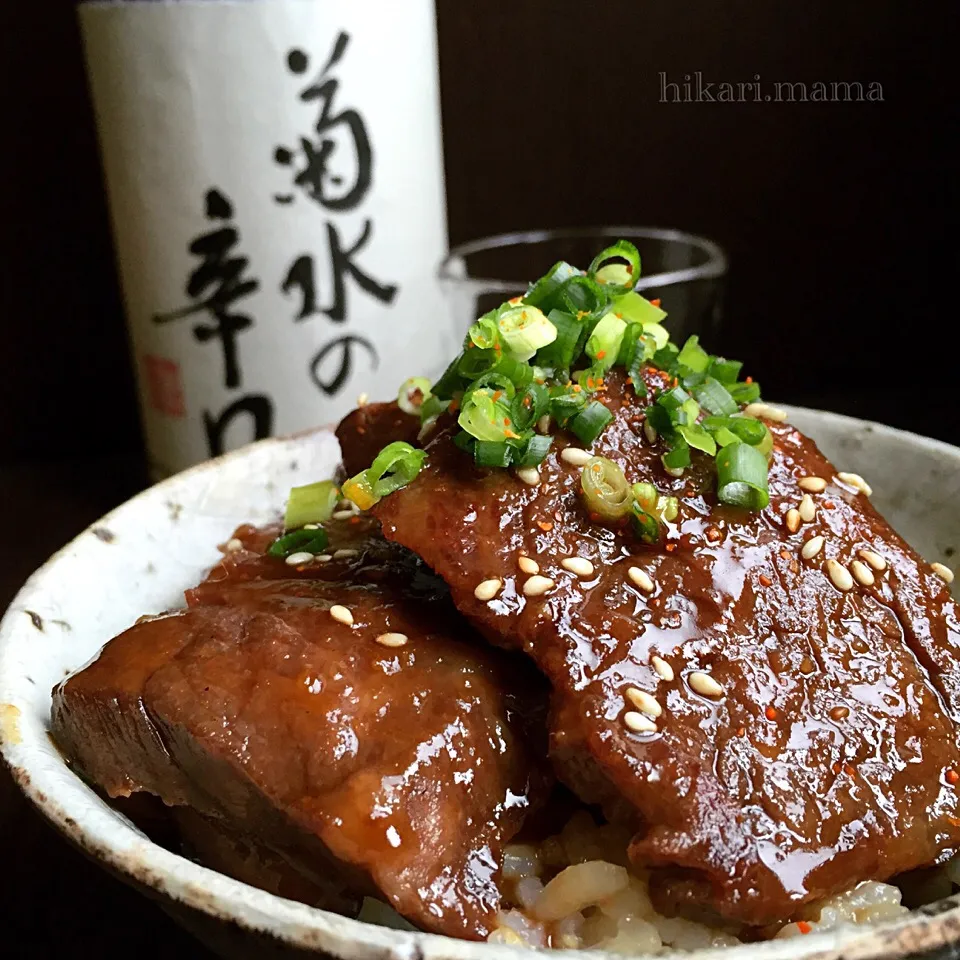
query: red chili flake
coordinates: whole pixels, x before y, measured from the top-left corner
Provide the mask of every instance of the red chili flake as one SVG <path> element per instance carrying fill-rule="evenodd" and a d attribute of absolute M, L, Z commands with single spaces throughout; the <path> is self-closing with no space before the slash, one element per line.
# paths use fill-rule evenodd
<path fill-rule="evenodd" d="M 745 383 L 749 384 L 753 383 L 753 377 L 748 375 L 745 379 Z"/>
<path fill-rule="evenodd" d="M 589 513 L 589 519 L 594 523 L 600 523 L 600 518 L 599 514 L 593 513 Z"/>
<path fill-rule="evenodd" d="M 633 385 L 633 381 L 632 377 L 628 376 L 626 379 L 626 383 L 629 385 Z"/>
<path fill-rule="evenodd" d="M 504 426 L 510 426 L 511 422 L 510 418 L 504 418 L 503 422 Z"/>
<path fill-rule="evenodd" d="M 835 762 L 832 766 L 833 773 L 838 774 L 841 772 L 842 768 L 841 764 L 839 762 Z"/>
<path fill-rule="evenodd" d="M 361 518 L 359 516 L 355 516 L 350 518 L 348 522 L 353 525 L 355 525 L 359 523 Z"/>
<path fill-rule="evenodd" d="M 738 730 L 737 733 L 737 737 L 741 737 L 745 736 L 746 732 L 745 727 L 741 726 Z"/>
<path fill-rule="evenodd" d="M 848 764 L 844 767 L 844 771 L 847 775 L 851 776 L 855 776 L 855 771 L 854 767 Z"/>
<path fill-rule="evenodd" d="M 543 531 L 547 532 L 553 529 L 554 523 L 550 522 L 541 521 L 536 524 Z"/>
<path fill-rule="evenodd" d="M 827 500 L 823 502 L 823 506 L 827 509 L 835 509 L 835 504 L 832 500 Z"/>
<path fill-rule="evenodd" d="M 601 360 L 605 357 L 607 352 L 604 350 L 600 350 L 602 351 L 598 351 L 596 359 Z"/>
<path fill-rule="evenodd" d="M 949 784 L 954 785 L 960 782 L 960 774 L 955 770 L 949 767 L 945 774 L 945 778 Z"/>
<path fill-rule="evenodd" d="M 503 391 L 497 389 L 494 393 L 492 398 L 495 402 L 500 400 L 503 395 Z"/>
<path fill-rule="evenodd" d="M 530 407 L 532 404 L 532 398 L 528 395 L 523 398 L 523 405 L 526 407 Z"/>
<path fill-rule="evenodd" d="M 788 562 L 791 558 L 792 560 L 791 554 L 785 549 L 780 551 L 780 557 Z"/>
<path fill-rule="evenodd" d="M 764 574 L 760 574 L 759 579 L 760 583 L 765 587 L 768 587 L 772 585 L 772 581 L 770 577 L 769 577 Z"/>
<path fill-rule="evenodd" d="M 805 935 L 810 933 L 813 929 L 810 923 L 801 920 L 797 922 L 797 928 L 800 933 Z"/>
<path fill-rule="evenodd" d="M 674 541 L 666 544 L 665 548 L 667 552 L 671 553 L 675 551 L 677 547 L 677 545 Z"/>
<path fill-rule="evenodd" d="M 452 413 L 456 411 L 459 408 L 460 402 L 457 398 L 451 400 L 448 410 Z"/>
<path fill-rule="evenodd" d="M 651 300 L 651 304 L 657 307 L 661 306 L 661 301 L 660 297 L 655 299 Z"/>
<path fill-rule="evenodd" d="M 582 388 L 580 384 L 577 384 L 573 386 L 573 391 L 576 392 L 581 392 Z"/>
<path fill-rule="evenodd" d="M 619 319 L 622 319 L 622 313 L 618 312 L 615 312 L 615 317 Z"/>
<path fill-rule="evenodd" d="M 773 721 L 777 719 L 778 715 L 777 711 L 772 705 L 767 707 L 765 711 L 765 715 L 768 720 Z"/>

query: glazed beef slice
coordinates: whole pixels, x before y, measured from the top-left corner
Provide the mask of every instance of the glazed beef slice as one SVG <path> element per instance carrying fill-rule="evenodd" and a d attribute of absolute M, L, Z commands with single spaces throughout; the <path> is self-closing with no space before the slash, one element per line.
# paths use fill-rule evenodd
<path fill-rule="evenodd" d="M 659 461 L 662 448 L 643 439 L 644 404 L 615 372 L 600 397 L 617 415 L 592 450 L 619 463 L 631 482 L 649 481 L 680 499 L 680 513 L 663 544 L 652 546 L 589 521 L 579 495 L 580 469 L 559 456 L 569 439 L 559 434 L 534 487 L 505 470 L 480 470 L 451 442 L 457 426 L 448 419 L 427 442 L 428 464 L 414 481 L 373 508 L 387 536 L 412 549 L 447 580 L 456 606 L 494 643 L 525 650 L 552 683 L 551 754 L 559 773 L 583 798 L 639 823 L 631 857 L 658 870 L 654 884 L 664 909 L 704 905 L 729 918 L 757 925 L 790 917 L 800 905 L 869 878 L 881 879 L 934 860 L 960 840 L 957 796 L 960 632 L 956 607 L 947 588 L 802 434 L 785 424 L 769 423 L 776 439 L 770 471 L 770 505 L 757 515 L 717 505 L 713 462 L 703 457 L 679 479 L 666 474 Z M 808 522 L 788 512 L 802 502 L 801 479 L 813 476 L 827 481 L 803 506 Z M 526 595 L 537 582 L 517 567 L 522 554 L 537 562 L 548 589 Z M 633 732 L 623 718 L 646 709 L 655 731 Z M 594 572 L 578 576 L 561 564 L 572 556 L 590 560 Z M 501 581 L 492 600 L 474 591 L 487 580 Z M 824 546 L 807 560 L 800 551 L 816 535 Z"/>
<path fill-rule="evenodd" d="M 172 804 L 185 804 L 233 834 L 279 854 L 324 895 L 324 905 L 345 908 L 356 894 L 378 893 L 405 916 L 426 929 L 475 939 L 487 935 L 499 906 L 498 873 L 503 848 L 548 787 L 527 743 L 528 694 L 518 688 L 511 660 L 470 644 L 465 626 L 429 584 L 406 580 L 412 560 L 394 545 L 373 542 L 324 568 L 325 581 L 258 554 L 270 537 L 249 528 L 238 532 L 245 544 L 191 594 L 192 610 L 139 624 L 109 643 L 95 662 L 56 688 L 53 715 L 54 736 L 77 767 L 114 797 L 143 789 Z M 386 647 L 375 639 L 389 633 L 407 637 L 404 646 Z M 334 604 L 351 610 L 352 624 L 330 614 Z"/>

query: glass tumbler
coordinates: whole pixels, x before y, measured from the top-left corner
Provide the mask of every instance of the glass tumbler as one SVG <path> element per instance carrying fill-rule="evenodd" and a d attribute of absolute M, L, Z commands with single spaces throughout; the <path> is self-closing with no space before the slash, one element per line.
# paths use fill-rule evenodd
<path fill-rule="evenodd" d="M 619 239 L 628 240 L 637 246 L 641 259 L 640 278 L 635 288 L 649 299 L 659 298 L 668 315 L 666 323 L 674 340 L 681 343 L 691 333 L 709 334 L 715 330 L 721 318 L 723 280 L 727 270 L 727 258 L 722 248 L 710 240 L 674 229 L 622 226 L 544 230 L 500 234 L 475 240 L 454 247 L 439 265 L 439 279 L 457 327 L 464 332 L 476 318 L 506 300 L 525 293 L 529 282 L 543 275 L 559 259 L 584 269 L 596 254 Z"/>

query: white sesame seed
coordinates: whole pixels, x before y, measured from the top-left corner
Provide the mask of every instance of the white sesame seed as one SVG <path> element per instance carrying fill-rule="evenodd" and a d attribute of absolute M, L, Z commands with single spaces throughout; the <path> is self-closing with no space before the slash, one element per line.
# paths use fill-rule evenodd
<path fill-rule="evenodd" d="M 687 680 L 690 686 L 694 691 L 702 696 L 712 698 L 720 697 L 724 695 L 724 689 L 710 674 L 703 672 L 695 671 L 688 675 Z"/>
<path fill-rule="evenodd" d="M 819 493 L 825 490 L 827 483 L 823 478 L 816 476 L 809 476 L 799 480 L 798 484 L 801 489 L 814 493 Z"/>
<path fill-rule="evenodd" d="M 643 423 L 643 433 L 648 442 L 652 445 L 656 443 L 658 438 L 658 433 L 655 427 L 647 420 Z"/>
<path fill-rule="evenodd" d="M 592 458 L 592 454 L 585 450 L 575 447 L 566 447 L 560 454 L 561 459 L 567 463 L 576 466 L 583 466 Z"/>
<path fill-rule="evenodd" d="M 655 654 L 651 659 L 651 665 L 660 678 L 667 682 L 672 682 L 675 677 L 674 671 L 670 664 L 660 657 Z"/>
<path fill-rule="evenodd" d="M 825 542 L 824 537 L 819 535 L 811 538 L 805 542 L 801 550 L 802 559 L 810 560 L 817 556 L 823 548 Z"/>
<path fill-rule="evenodd" d="M 541 478 L 539 471 L 536 467 L 522 467 L 515 470 L 516 476 L 524 483 L 531 486 L 536 486 L 540 484 Z"/>
<path fill-rule="evenodd" d="M 225 544 L 225 552 L 236 552 L 244 548 L 241 540 L 237 538 L 232 538 Z"/>
<path fill-rule="evenodd" d="M 850 569 L 855 580 L 863 586 L 872 586 L 875 582 L 875 578 L 873 573 L 870 568 L 859 560 L 854 560 L 851 565 Z"/>
<path fill-rule="evenodd" d="M 634 687 L 629 687 L 625 693 L 626 699 L 642 713 L 655 718 L 662 714 L 662 707 L 654 696 L 647 692 Z"/>
<path fill-rule="evenodd" d="M 652 733 L 657 731 L 657 726 L 655 722 L 648 717 L 640 713 L 632 711 L 627 711 L 623 716 L 624 725 L 631 731 L 637 733 Z"/>
<path fill-rule="evenodd" d="M 551 422 L 551 418 L 549 414 L 543 414 L 537 422 L 537 429 L 538 433 L 545 435 L 550 432 Z"/>
<path fill-rule="evenodd" d="M 825 566 L 826 571 L 830 579 L 836 588 L 842 591 L 848 591 L 852 589 L 853 585 L 853 579 L 848 569 L 836 560 L 831 558 L 826 561 Z"/>
<path fill-rule="evenodd" d="M 517 563 L 520 570 L 524 573 L 530 575 L 538 574 L 540 569 L 538 563 L 531 558 L 525 555 L 521 555 L 518 559 Z"/>
<path fill-rule="evenodd" d="M 684 473 L 684 468 L 680 467 L 674 467 L 664 466 L 664 469 L 667 474 L 673 477 L 678 478 L 682 477 Z"/>
<path fill-rule="evenodd" d="M 366 392 L 363 392 L 358 395 L 357 400 L 357 407 L 360 408 L 364 407 L 368 403 L 369 397 Z"/>
<path fill-rule="evenodd" d="M 534 575 L 527 580 L 523 587 L 523 592 L 526 597 L 536 597 L 544 594 L 553 588 L 555 584 L 553 580 L 544 576 Z"/>
<path fill-rule="evenodd" d="M 503 585 L 502 579 L 492 578 L 483 581 L 475 588 L 474 595 L 477 599 L 486 602 L 492 599 L 499 593 Z"/>
<path fill-rule="evenodd" d="M 286 564 L 292 566 L 297 566 L 311 562 L 315 556 L 311 553 L 307 552 L 295 552 L 286 557 L 285 560 Z"/>
<path fill-rule="evenodd" d="M 798 531 L 802 521 L 799 511 L 794 508 L 790 508 L 787 513 L 785 519 L 786 527 L 790 533 L 795 533 Z"/>
<path fill-rule="evenodd" d="M 588 559 L 580 557 L 569 557 L 564 559 L 560 562 L 562 567 L 580 577 L 590 577 L 594 572 L 594 565 Z"/>
<path fill-rule="evenodd" d="M 872 488 L 862 476 L 856 473 L 848 472 L 839 472 L 836 477 L 842 482 L 854 488 L 868 497 L 872 495 Z"/>
<path fill-rule="evenodd" d="M 954 579 L 954 572 L 947 566 L 939 562 L 935 562 L 931 564 L 931 570 L 938 576 L 948 584 L 952 583 Z"/>
<path fill-rule="evenodd" d="M 356 512 L 353 510 L 344 509 L 335 511 L 331 515 L 331 519 L 338 520 L 350 519 L 356 516 Z"/>
<path fill-rule="evenodd" d="M 798 509 L 801 519 L 805 522 L 810 522 L 814 520 L 816 513 L 816 507 L 812 498 L 809 494 L 804 494 L 799 505 Z"/>
<path fill-rule="evenodd" d="M 316 523 L 308 523 L 303 526 L 303 529 L 308 530 L 315 530 L 320 528 L 320 525 Z"/>
<path fill-rule="evenodd" d="M 654 589 L 654 583 L 648 574 L 642 569 L 632 565 L 627 571 L 629 579 L 640 589 L 644 592 L 648 593 L 652 593 Z"/>
<path fill-rule="evenodd" d="M 747 405 L 743 410 L 743 414 L 750 417 L 758 418 L 762 417 L 775 422 L 784 422 L 787 418 L 787 413 L 780 409 L 761 402 L 756 402 Z"/>
<path fill-rule="evenodd" d="M 385 647 L 396 648 L 406 645 L 409 639 L 406 634 L 394 632 L 387 632 L 376 637 L 375 642 Z"/>
<path fill-rule="evenodd" d="M 333 605 L 330 609 L 330 613 L 333 619 L 345 625 L 351 626 L 355 623 L 352 613 L 347 607 L 340 605 Z"/>
<path fill-rule="evenodd" d="M 359 557 L 359 551 L 352 548 L 343 548 L 335 551 L 333 555 L 334 559 L 349 559 Z"/>
<path fill-rule="evenodd" d="M 886 560 L 879 554 L 871 550 L 865 549 L 859 550 L 859 556 L 877 572 L 883 572 L 887 566 Z"/>
<path fill-rule="evenodd" d="M 319 562 L 324 563 L 331 561 L 333 559 L 332 555 L 328 554 L 321 554 L 317 555 L 315 559 Z"/>

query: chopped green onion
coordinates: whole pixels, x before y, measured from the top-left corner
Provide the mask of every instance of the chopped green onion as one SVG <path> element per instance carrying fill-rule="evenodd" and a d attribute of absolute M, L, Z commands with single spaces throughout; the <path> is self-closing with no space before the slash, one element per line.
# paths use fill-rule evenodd
<path fill-rule="evenodd" d="M 655 509 L 658 496 L 658 492 L 654 484 L 647 482 L 638 482 L 633 485 L 632 490 L 634 496 L 637 502 L 642 509 L 649 513 Z"/>
<path fill-rule="evenodd" d="M 584 325 L 569 313 L 555 309 L 550 312 L 548 319 L 557 331 L 557 336 L 553 342 L 543 347 L 537 352 L 536 359 L 539 366 L 559 370 L 569 369 L 575 358 L 575 353 Z"/>
<path fill-rule="evenodd" d="M 523 391 L 516 394 L 511 404 L 513 427 L 515 432 L 524 432 L 529 428 L 547 411 L 549 404 L 549 394 L 545 386 L 532 381 Z"/>
<path fill-rule="evenodd" d="M 700 345 L 698 336 L 694 335 L 687 339 L 677 358 L 678 363 L 696 372 L 702 372 L 706 370 L 710 362 L 710 357 Z"/>
<path fill-rule="evenodd" d="M 286 534 L 276 539 L 267 550 L 268 555 L 276 557 L 286 557 L 295 552 L 307 552 L 315 555 L 322 552 L 328 546 L 328 537 L 326 531 L 320 528 L 309 530 L 299 529 Z"/>
<path fill-rule="evenodd" d="M 362 510 L 368 510 L 378 502 L 379 498 L 375 493 L 374 486 L 369 477 L 367 470 L 362 472 L 344 482 L 342 489 L 343 496 L 351 501 Z"/>
<path fill-rule="evenodd" d="M 525 303 L 538 308 L 547 313 L 559 303 L 559 291 L 564 282 L 575 276 L 580 276 L 580 271 L 564 261 L 559 261 L 539 280 L 531 286 L 523 299 Z"/>
<path fill-rule="evenodd" d="M 763 424 L 765 433 L 760 442 L 756 444 L 755 448 L 766 457 L 768 457 L 772 454 L 773 446 L 773 436 L 769 429 Z"/>
<path fill-rule="evenodd" d="M 430 382 L 424 377 L 411 377 L 402 384 L 398 393 L 398 405 L 403 412 L 413 415 L 420 413 L 423 404 L 430 396 Z"/>
<path fill-rule="evenodd" d="M 507 442 L 476 441 L 474 448 L 474 460 L 477 465 L 483 467 L 508 467 L 514 460 L 514 450 Z"/>
<path fill-rule="evenodd" d="M 593 457 L 584 466 L 581 472 L 581 486 L 589 512 L 607 521 L 619 520 L 628 514 L 633 502 L 632 491 L 621 468 L 611 460 L 600 457 Z"/>
<path fill-rule="evenodd" d="M 446 411 L 450 404 L 450 400 L 442 400 L 435 395 L 431 394 L 424 401 L 420 409 L 420 414 L 422 422 L 439 417 L 442 413 Z"/>
<path fill-rule="evenodd" d="M 374 492 L 379 499 L 410 483 L 420 471 L 426 455 L 424 451 L 416 449 L 409 444 L 401 441 L 396 441 L 389 444 L 379 453 L 366 473 L 368 479 L 373 486 Z"/>
<path fill-rule="evenodd" d="M 574 276 L 565 282 L 561 288 L 560 293 L 561 301 L 564 309 L 579 320 L 581 314 L 597 319 L 607 307 L 609 302 L 607 295 L 601 286 L 593 279 L 583 276 Z"/>
<path fill-rule="evenodd" d="M 498 318 L 499 310 L 494 310 L 480 317 L 468 330 L 468 341 L 478 348 L 485 349 L 493 348 L 499 341 L 499 335 Z"/>
<path fill-rule="evenodd" d="M 472 381 L 491 371 L 500 361 L 502 355 L 492 348 L 472 348 L 464 351 L 460 358 L 458 366 L 458 373 L 463 380 Z"/>
<path fill-rule="evenodd" d="M 637 537 L 644 542 L 655 543 L 660 540 L 662 529 L 661 524 L 655 516 L 641 509 L 638 504 L 634 503 L 631 513 L 631 520 L 634 531 Z"/>
<path fill-rule="evenodd" d="M 744 442 L 738 436 L 725 426 L 720 426 L 710 431 L 719 447 L 723 447 L 733 443 Z"/>
<path fill-rule="evenodd" d="M 594 362 L 594 366 L 602 373 L 611 368 L 617 359 L 627 326 L 626 322 L 618 317 L 613 313 L 609 312 L 603 316 L 595 326 L 586 343 L 586 353 Z"/>
<path fill-rule="evenodd" d="M 498 321 L 498 327 L 503 344 L 515 359 L 524 361 L 532 358 L 539 349 L 553 342 L 557 337 L 557 329 L 539 309 L 533 306 L 521 304 L 501 314 Z"/>
<path fill-rule="evenodd" d="M 750 445 L 756 445 L 762 442 L 768 432 L 766 426 L 760 421 L 744 416 L 737 416 L 721 417 L 716 416 L 706 418 L 703 422 L 704 428 L 713 433 L 723 427 L 735 434 L 737 438 Z"/>
<path fill-rule="evenodd" d="M 676 429 L 690 447 L 697 449 L 712 456 L 716 453 L 717 445 L 713 437 L 701 426 L 697 424 L 678 424 Z"/>
<path fill-rule="evenodd" d="M 693 398 L 681 387 L 677 386 L 662 393 L 657 400 L 657 405 L 663 408 L 672 416 L 682 410 L 686 402 Z"/>
<path fill-rule="evenodd" d="M 292 488 L 287 502 L 284 523 L 284 531 L 291 531 L 310 523 L 324 523 L 329 519 L 334 510 L 339 494 L 337 486 L 331 481 L 321 481 L 311 484 Z"/>
<path fill-rule="evenodd" d="M 708 374 L 723 384 L 732 384 L 736 383 L 742 368 L 742 363 L 738 361 L 734 361 L 714 356 L 708 369 Z"/>
<path fill-rule="evenodd" d="M 548 436 L 533 434 L 529 439 L 516 461 L 517 465 L 521 467 L 537 466 L 545 459 L 551 447 L 553 438 Z"/>
<path fill-rule="evenodd" d="M 551 398 L 550 405 L 550 412 L 552 416 L 562 427 L 566 427 L 570 420 L 583 410 L 589 399 L 585 391 L 581 390 L 574 392 L 562 392 Z"/>
<path fill-rule="evenodd" d="M 617 243 L 600 252 L 591 263 L 587 271 L 588 275 L 607 287 L 614 294 L 632 291 L 640 277 L 641 262 L 639 253 L 634 244 L 620 239 Z M 607 264 L 607 261 L 625 260 L 627 264 L 613 263 Z"/>
<path fill-rule="evenodd" d="M 710 414 L 722 416 L 728 416 L 737 413 L 737 404 L 727 389 L 720 381 L 708 376 L 693 392 L 695 397 L 701 406 Z"/>
<path fill-rule="evenodd" d="M 728 389 L 735 402 L 739 405 L 745 405 L 757 401 L 760 397 L 760 386 L 755 382 L 750 383 L 738 383 L 729 385 Z"/>
<path fill-rule="evenodd" d="M 612 309 L 628 322 L 639 322 L 645 325 L 658 324 L 667 316 L 666 312 L 636 292 L 632 291 L 615 298 L 612 303 Z"/>
<path fill-rule="evenodd" d="M 680 436 L 674 440 L 674 446 L 666 454 L 662 455 L 661 460 L 664 466 L 670 469 L 677 469 L 689 467 L 691 463 L 689 447 L 685 439 Z"/>
<path fill-rule="evenodd" d="M 744 443 L 725 446 L 717 456 L 716 463 L 718 478 L 717 496 L 721 503 L 751 510 L 761 510 L 769 504 L 768 481 L 768 466 L 766 458 L 757 448 Z"/>
<path fill-rule="evenodd" d="M 580 412 L 574 416 L 568 425 L 568 429 L 586 446 L 592 445 L 606 427 L 614 418 L 610 410 L 604 405 L 598 401 L 592 401 Z"/>
<path fill-rule="evenodd" d="M 472 458 L 476 445 L 478 441 L 465 431 L 461 430 L 454 437 L 453 441 L 454 445 L 464 452 L 469 453 Z"/>
<path fill-rule="evenodd" d="M 465 381 L 459 370 L 460 363 L 463 358 L 463 353 L 457 355 L 437 382 L 432 386 L 432 394 L 442 400 L 450 400 L 454 394 L 463 388 Z"/>
<path fill-rule="evenodd" d="M 507 401 L 493 399 L 494 392 L 488 388 L 480 388 L 464 396 L 462 407 L 457 421 L 463 429 L 477 440 L 499 442 L 505 440 L 510 433 L 510 407 Z"/>

